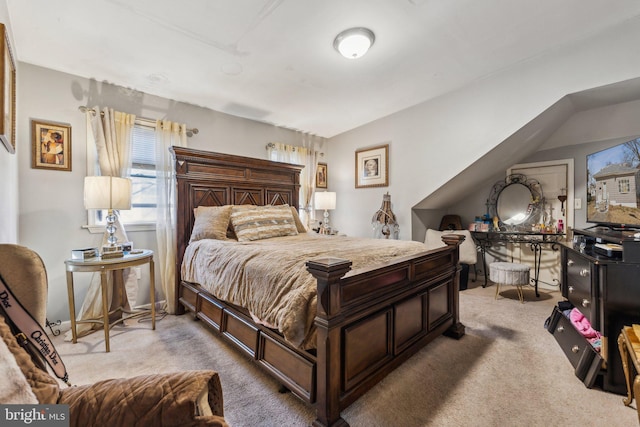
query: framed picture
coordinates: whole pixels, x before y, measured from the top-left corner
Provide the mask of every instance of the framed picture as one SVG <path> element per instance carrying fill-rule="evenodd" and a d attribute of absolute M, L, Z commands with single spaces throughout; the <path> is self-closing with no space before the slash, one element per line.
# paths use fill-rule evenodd
<path fill-rule="evenodd" d="M 16 142 L 15 134 L 16 112 L 16 87 L 15 66 L 5 26 L 0 23 L 0 36 L 2 40 L 0 42 L 0 105 L 0 140 L 10 153 L 15 153 Z"/>
<path fill-rule="evenodd" d="M 355 185 L 356 188 L 372 187 L 379 187 L 388 186 L 388 175 L 389 171 L 388 162 L 388 158 L 389 144 L 365 149 L 357 150 L 355 154 L 355 164 L 356 168 Z"/>
<path fill-rule="evenodd" d="M 64 171 L 71 171 L 71 127 L 67 125 L 32 120 L 32 168 L 50 169 Z"/>
<path fill-rule="evenodd" d="M 316 175 L 316 188 L 326 189 L 327 187 L 327 182 L 328 178 L 327 171 L 327 164 L 325 163 L 318 163 Z"/>

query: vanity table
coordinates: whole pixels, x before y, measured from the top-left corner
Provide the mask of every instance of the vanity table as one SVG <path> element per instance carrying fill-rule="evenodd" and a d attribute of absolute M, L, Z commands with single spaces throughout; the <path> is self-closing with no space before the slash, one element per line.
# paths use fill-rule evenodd
<path fill-rule="evenodd" d="M 486 253 L 487 249 L 499 244 L 514 243 L 520 243 L 527 244 L 534 253 L 534 272 L 533 279 L 536 297 L 539 297 L 538 287 L 542 250 L 546 247 L 556 251 L 559 249 L 559 243 L 564 237 L 564 233 L 551 233 L 516 231 L 491 231 L 487 232 L 473 231 L 471 233 L 477 247 L 481 254 L 484 276 L 484 282 L 483 287 L 486 287 L 488 276 L 487 272 Z"/>
<path fill-rule="evenodd" d="M 533 281 L 536 296 L 540 297 L 538 290 L 542 250 L 546 248 L 556 251 L 560 248 L 559 243 L 565 236 L 562 231 L 558 232 L 553 226 L 554 220 L 546 208 L 547 204 L 544 197 L 541 185 L 537 180 L 528 178 L 521 174 L 512 174 L 494 184 L 487 200 L 487 216 L 493 220 L 489 231 L 471 231 L 478 250 L 481 253 L 484 273 L 484 288 L 488 280 L 488 271 L 486 259 L 486 253 L 489 248 L 510 243 L 528 245 L 534 254 L 534 267 Z"/>

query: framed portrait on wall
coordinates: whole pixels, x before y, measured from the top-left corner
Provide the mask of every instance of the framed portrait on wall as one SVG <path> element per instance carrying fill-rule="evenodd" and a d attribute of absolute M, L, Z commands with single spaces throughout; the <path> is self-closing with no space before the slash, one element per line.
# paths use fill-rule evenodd
<path fill-rule="evenodd" d="M 316 188 L 326 189 L 327 187 L 328 176 L 327 173 L 328 172 L 327 165 L 326 163 L 318 163 L 316 174 Z"/>
<path fill-rule="evenodd" d="M 15 153 L 16 141 L 15 134 L 16 112 L 16 86 L 15 77 L 16 71 L 11 49 L 6 29 L 4 25 L 0 23 L 0 35 L 1 39 L 0 44 L 0 95 L 1 99 L 0 104 L 0 140 L 10 153 Z"/>
<path fill-rule="evenodd" d="M 365 149 L 357 150 L 355 154 L 355 169 L 356 173 L 355 180 L 355 188 L 376 187 L 381 187 L 388 186 L 388 180 L 389 168 L 388 164 L 389 148 L 389 144 Z"/>
<path fill-rule="evenodd" d="M 68 125 L 32 120 L 32 168 L 47 169 L 63 171 L 71 171 L 71 127 Z"/>

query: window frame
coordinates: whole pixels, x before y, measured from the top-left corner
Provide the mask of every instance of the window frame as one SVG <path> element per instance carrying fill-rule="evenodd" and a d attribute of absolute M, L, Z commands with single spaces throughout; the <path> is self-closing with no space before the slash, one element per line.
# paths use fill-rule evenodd
<path fill-rule="evenodd" d="M 618 192 L 621 194 L 628 194 L 631 190 L 630 182 L 630 178 L 619 178 L 618 181 Z"/>
<path fill-rule="evenodd" d="M 92 139 L 87 138 L 87 176 L 95 175 L 98 163 L 96 149 Z M 105 232 L 105 225 L 97 222 L 97 209 L 87 209 L 87 225 L 82 228 L 87 228 L 90 233 L 95 234 L 100 234 Z M 148 231 L 155 231 L 156 227 L 156 222 L 122 222 L 127 232 Z M 156 125 L 155 121 L 136 118 L 134 125 L 156 130 Z"/>

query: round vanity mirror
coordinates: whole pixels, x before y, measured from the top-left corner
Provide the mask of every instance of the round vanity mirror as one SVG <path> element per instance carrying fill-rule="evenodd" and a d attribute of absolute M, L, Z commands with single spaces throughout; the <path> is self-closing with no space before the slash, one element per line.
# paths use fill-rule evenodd
<path fill-rule="evenodd" d="M 531 213 L 532 194 L 529 187 L 521 183 L 513 183 L 504 187 L 498 196 L 496 209 L 498 217 L 502 223 L 509 225 L 517 225 L 525 223 L 528 219 Z"/>

